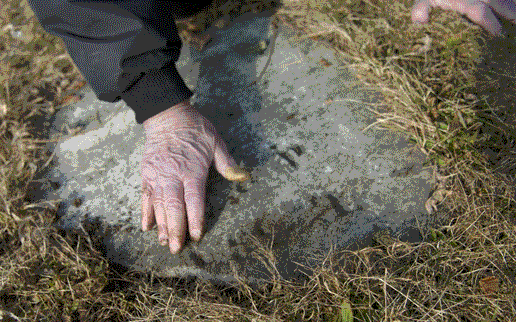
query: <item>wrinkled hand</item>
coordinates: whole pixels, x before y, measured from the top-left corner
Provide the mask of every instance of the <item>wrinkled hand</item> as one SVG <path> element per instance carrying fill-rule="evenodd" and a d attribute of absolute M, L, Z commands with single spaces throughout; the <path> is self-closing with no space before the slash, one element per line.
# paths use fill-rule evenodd
<path fill-rule="evenodd" d="M 210 165 L 214 159 L 217 171 L 227 179 L 233 181 L 244 181 L 250 179 L 249 174 L 239 169 L 235 161 L 229 154 L 226 146 L 212 124 L 192 107 L 189 102 L 185 101 L 155 116 L 144 122 L 146 137 L 145 149 L 141 164 L 141 170 L 143 194 L 142 201 L 142 227 L 144 231 L 149 230 L 156 220 L 158 231 L 158 237 L 160 244 L 164 246 L 168 243 L 171 253 L 178 253 L 184 241 L 187 217 L 190 235 L 194 241 L 199 241 L 204 227 L 205 193 L 205 186 Z"/>
<path fill-rule="evenodd" d="M 494 35 L 502 35 L 502 26 L 493 12 L 493 10 L 498 14 L 511 21 L 516 23 L 516 6 L 513 0 L 415 0 L 412 9 L 412 21 L 415 23 L 427 23 L 429 18 L 429 10 L 433 7 L 437 7 L 446 10 L 453 10 L 465 15 L 474 22 L 478 24 Z"/>

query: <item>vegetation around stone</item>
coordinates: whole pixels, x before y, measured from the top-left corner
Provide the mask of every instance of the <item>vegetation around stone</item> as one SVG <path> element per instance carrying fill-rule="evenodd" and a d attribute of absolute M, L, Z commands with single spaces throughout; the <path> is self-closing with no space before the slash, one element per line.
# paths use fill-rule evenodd
<path fill-rule="evenodd" d="M 394 321 L 516 321 L 516 236 L 514 197 L 516 118 L 514 114 L 516 65 L 512 60 L 516 51 L 515 26 L 501 19 L 510 34 L 507 40 L 496 39 L 458 13 L 432 9 L 429 25 L 416 26 L 409 20 L 412 1 L 342 0 L 284 0 L 280 3 L 269 0 L 217 0 L 199 15 L 177 22 L 184 41 L 197 46 L 203 42 L 202 32 L 213 24 L 222 25 L 240 13 L 273 9 L 277 17 L 306 37 L 328 42 L 347 58 L 361 80 L 384 95 L 385 105 L 370 107 L 379 113 L 376 125 L 410 134 L 414 143 L 426 153 L 443 174 L 428 206 L 454 216 L 449 224 L 431 233 L 427 241 L 417 244 L 395 242 L 341 254 L 347 257 L 347 267 L 332 267 L 332 253 L 306 285 L 296 285 L 277 280 L 258 291 L 242 282 L 232 288 L 225 288 L 193 279 L 163 279 L 111 267 L 86 234 L 62 233 L 51 226 L 56 219 L 55 204 L 37 212 L 27 200 L 27 187 L 38 171 L 46 166 L 52 156 L 42 153 L 46 137 L 42 115 L 52 115 L 59 107 L 79 100 L 74 94 L 86 82 L 68 55 L 62 40 L 43 31 L 26 0 L 0 0 L 0 320 L 9 321 Z"/>

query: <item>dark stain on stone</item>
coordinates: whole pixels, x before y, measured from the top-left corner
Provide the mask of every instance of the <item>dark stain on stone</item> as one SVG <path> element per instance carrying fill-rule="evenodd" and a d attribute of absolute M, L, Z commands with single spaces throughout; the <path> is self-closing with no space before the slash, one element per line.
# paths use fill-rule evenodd
<path fill-rule="evenodd" d="M 110 227 L 112 232 L 115 233 L 121 232 L 120 231 L 122 227 L 122 225 L 120 224 L 113 224 L 115 225 L 111 225 L 111 227 Z"/>
<path fill-rule="evenodd" d="M 262 218 L 260 218 L 256 220 L 254 224 L 254 232 L 256 232 L 257 236 L 265 236 L 266 234 L 262 227 L 264 219 Z"/>
<path fill-rule="evenodd" d="M 278 155 L 288 162 L 290 165 L 296 169 L 297 169 L 297 164 L 292 160 L 290 158 L 287 154 L 283 152 L 279 152 Z"/>
<path fill-rule="evenodd" d="M 206 266 L 206 262 L 203 260 L 201 256 L 193 252 L 190 253 L 190 258 L 191 258 L 195 265 L 201 268 L 204 268 Z"/>
<path fill-rule="evenodd" d="M 393 170 L 390 174 L 390 176 L 391 178 L 396 177 L 406 177 L 413 172 L 415 164 L 414 164 L 411 166 L 405 167 L 399 170 Z"/>
<path fill-rule="evenodd" d="M 80 207 L 82 205 L 83 201 L 83 200 L 79 198 L 75 198 L 73 201 L 73 205 L 76 207 Z"/>
<path fill-rule="evenodd" d="M 300 156 L 304 153 L 301 147 L 302 146 L 297 145 L 291 148 L 298 156 Z"/>
<path fill-rule="evenodd" d="M 228 198 L 230 202 L 230 204 L 238 204 L 239 202 L 239 198 L 236 198 L 232 196 L 229 196 Z"/>
<path fill-rule="evenodd" d="M 124 232 L 131 233 L 134 231 L 135 231 L 135 227 L 131 225 L 127 225 L 123 227 L 120 230 L 120 232 Z M 122 213 L 121 215 L 123 215 Z"/>
<path fill-rule="evenodd" d="M 233 253 L 231 256 L 233 260 L 236 260 L 234 261 L 239 262 L 243 260 L 243 258 L 240 254 L 236 253 Z"/>
<path fill-rule="evenodd" d="M 265 231 L 260 227 L 262 226 L 257 226 L 255 230 L 257 234 L 261 235 L 259 236 L 264 236 L 266 235 Z"/>
<path fill-rule="evenodd" d="M 62 185 L 58 182 L 52 181 L 49 181 L 50 184 L 53 189 L 55 190 L 60 189 L 58 188 Z"/>
<path fill-rule="evenodd" d="M 286 120 L 289 120 L 295 117 L 296 115 L 297 114 L 292 114 L 288 116 L 287 116 Z"/>
<path fill-rule="evenodd" d="M 326 196 L 332 205 L 333 209 L 338 213 L 336 214 L 342 215 L 347 214 L 347 212 L 339 202 L 339 201 L 337 198 L 330 194 L 326 195 Z"/>
<path fill-rule="evenodd" d="M 325 67 L 328 67 L 332 65 L 332 64 L 325 59 L 323 58 L 321 58 L 320 63 L 322 65 Z"/>
<path fill-rule="evenodd" d="M 238 182 L 236 186 L 236 188 L 237 192 L 242 193 L 248 192 L 247 191 L 247 190 L 243 185 L 241 182 Z"/>

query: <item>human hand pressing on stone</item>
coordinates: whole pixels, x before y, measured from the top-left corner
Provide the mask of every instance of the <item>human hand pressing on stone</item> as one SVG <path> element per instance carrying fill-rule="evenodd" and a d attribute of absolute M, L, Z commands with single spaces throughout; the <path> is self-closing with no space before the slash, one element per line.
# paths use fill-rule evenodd
<path fill-rule="evenodd" d="M 478 24 L 494 35 L 502 35 L 502 26 L 493 12 L 493 10 L 498 14 L 511 21 L 516 23 L 516 6 L 514 0 L 415 0 L 412 9 L 412 21 L 415 23 L 427 23 L 429 18 L 429 12 L 432 7 L 437 7 L 446 10 L 453 10 L 465 15 L 474 22 Z"/>
<path fill-rule="evenodd" d="M 178 253 L 183 244 L 185 235 L 187 218 L 190 236 L 197 242 L 201 239 L 205 221 L 204 215 L 205 207 L 205 188 L 209 167 L 214 159 L 217 171 L 227 179 L 231 181 L 245 181 L 250 179 L 250 175 L 239 168 L 228 151 L 226 146 L 212 124 L 192 107 L 188 101 L 184 101 L 149 119 L 143 123 L 146 135 L 146 141 L 141 166 L 142 187 L 143 191 L 142 202 L 142 229 L 147 232 L 156 221 L 158 232 L 158 239 L 163 247 L 168 243 L 171 253 Z"/>

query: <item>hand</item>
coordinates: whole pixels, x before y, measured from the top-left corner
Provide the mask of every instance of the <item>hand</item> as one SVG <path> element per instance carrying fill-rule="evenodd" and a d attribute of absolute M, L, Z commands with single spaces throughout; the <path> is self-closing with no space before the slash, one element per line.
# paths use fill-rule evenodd
<path fill-rule="evenodd" d="M 431 7 L 438 7 L 444 10 L 453 10 L 465 15 L 474 22 L 478 24 L 494 35 L 502 35 L 502 27 L 492 10 L 512 22 L 516 22 L 516 6 L 513 0 L 415 0 L 412 9 L 412 21 L 415 23 L 428 23 L 429 11 Z"/>
<path fill-rule="evenodd" d="M 217 171 L 227 179 L 233 181 L 244 181 L 250 179 L 250 175 L 244 171 L 239 169 L 235 161 L 229 154 L 226 146 L 212 124 L 192 107 L 189 101 L 185 101 L 155 116 L 144 122 L 146 137 L 145 150 L 141 164 L 142 186 L 143 190 L 142 205 L 142 228 L 145 232 L 152 227 L 154 218 L 157 223 L 159 243 L 164 246 L 168 243 L 171 252 L 175 254 L 180 251 L 185 237 L 187 215 L 190 235 L 196 242 L 201 239 L 204 223 L 205 188 L 208 171 L 213 159 Z"/>

